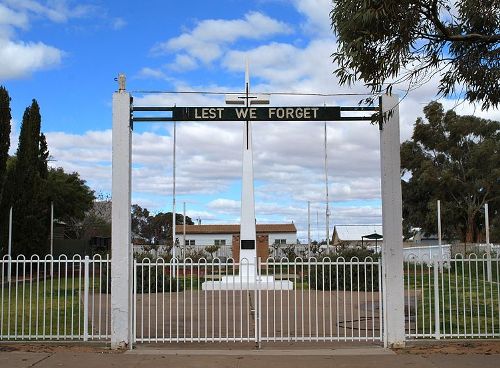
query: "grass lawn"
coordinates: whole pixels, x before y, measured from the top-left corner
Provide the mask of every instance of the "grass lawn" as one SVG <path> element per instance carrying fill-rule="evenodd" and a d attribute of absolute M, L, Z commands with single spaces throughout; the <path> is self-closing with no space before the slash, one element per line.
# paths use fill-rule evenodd
<path fill-rule="evenodd" d="M 440 334 L 449 334 L 462 335 L 469 334 L 490 336 L 494 334 L 500 336 L 500 304 L 499 293 L 500 287 L 497 278 L 493 277 L 492 282 L 488 282 L 479 262 L 463 263 L 454 261 L 450 267 L 444 269 L 437 279 L 438 283 L 440 330 Z M 411 320 L 411 333 L 424 334 L 431 334 L 435 332 L 435 281 L 433 269 L 426 266 L 416 265 L 405 265 L 405 288 L 407 292 L 405 303 L 409 304 Z M 496 276 L 496 266 L 494 272 Z"/>
<path fill-rule="evenodd" d="M 24 339 L 36 336 L 69 337 L 73 335 L 83 336 L 83 317 L 84 313 L 83 304 L 83 278 L 64 278 L 59 279 L 33 280 L 18 281 L 17 284 L 12 282 L 9 290 L 9 284 L 4 284 L 0 290 L 0 338 L 6 338 L 10 335 L 20 336 Z M 89 287 L 91 292 L 99 290 L 99 278 L 91 278 Z"/>

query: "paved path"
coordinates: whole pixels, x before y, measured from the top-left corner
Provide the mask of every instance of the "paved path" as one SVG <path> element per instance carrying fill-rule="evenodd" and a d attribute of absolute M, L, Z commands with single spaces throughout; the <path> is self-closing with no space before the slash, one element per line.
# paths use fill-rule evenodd
<path fill-rule="evenodd" d="M 450 354 L 437 354 L 421 355 L 407 354 L 401 355 L 377 346 L 362 346 L 342 347 L 331 349 L 323 349 L 285 350 L 279 348 L 257 351 L 251 349 L 243 350 L 215 350 L 212 344 L 212 349 L 198 349 L 194 350 L 186 349 L 168 349 L 148 347 L 131 352 L 119 353 L 112 353 L 104 351 L 80 352 L 75 349 L 59 350 L 52 352 L 23 352 L 19 351 L 5 352 L 0 352 L 0 367 L 19 368 L 35 367 L 39 368 L 58 367 L 85 368 L 117 367 L 121 368 L 136 367 L 154 368 L 159 367 L 168 367 L 245 368 L 269 367 L 278 368 L 298 368 L 308 367 L 321 368 L 325 367 L 346 368 L 368 367 L 373 368 L 398 368 L 402 367 L 431 368 L 463 368 L 468 367 L 495 368 L 499 366 L 500 354 L 487 355 L 475 354 L 468 355 Z"/>

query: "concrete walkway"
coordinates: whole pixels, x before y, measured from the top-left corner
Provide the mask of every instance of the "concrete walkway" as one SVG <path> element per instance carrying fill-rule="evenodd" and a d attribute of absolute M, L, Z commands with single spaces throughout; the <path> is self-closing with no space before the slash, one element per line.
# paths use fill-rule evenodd
<path fill-rule="evenodd" d="M 500 360 L 500 354 L 487 355 L 483 354 L 401 354 L 376 346 L 343 346 L 327 349 L 309 349 L 302 347 L 287 349 L 278 347 L 259 350 L 240 348 L 236 350 L 212 347 L 202 349 L 156 346 L 149 346 L 131 351 L 118 353 L 102 349 L 89 349 L 80 352 L 78 346 L 60 348 L 45 352 L 31 351 L 8 351 L 0 345 L 0 367 L 19 368 L 35 367 L 39 368 L 54 367 L 86 368 L 117 367 L 121 368 L 136 367 L 166 367 L 241 368 L 249 367 L 298 368 L 321 368 L 325 367 L 346 368 L 368 367 L 373 368 L 398 368 L 407 366 L 421 368 L 463 368 L 467 367 L 498 368 Z"/>

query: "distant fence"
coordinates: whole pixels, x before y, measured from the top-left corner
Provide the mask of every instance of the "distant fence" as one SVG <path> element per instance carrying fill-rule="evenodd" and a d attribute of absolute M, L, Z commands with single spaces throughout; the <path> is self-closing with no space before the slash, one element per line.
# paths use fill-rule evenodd
<path fill-rule="evenodd" d="M 411 247 L 403 248 L 403 255 L 404 259 L 409 260 L 417 260 L 420 262 L 428 262 L 441 257 L 445 259 L 451 258 L 451 244 L 443 244 L 441 247 L 437 245 L 433 246 L 423 246 Z"/>
<path fill-rule="evenodd" d="M 269 246 L 269 255 L 277 259 L 286 256 L 286 249 L 290 247 L 294 250 L 297 256 L 302 257 L 307 256 L 308 244 L 285 244 L 273 245 L 275 244 Z M 176 257 L 181 259 L 190 257 L 193 258 L 193 254 L 197 254 L 199 259 L 200 256 L 204 258 L 212 258 L 212 255 L 206 251 L 206 248 L 215 244 L 197 244 L 183 247 L 179 246 L 176 247 Z M 137 253 L 143 252 L 147 250 L 154 255 L 160 257 L 164 256 L 164 255 L 167 250 L 166 246 L 162 245 L 155 246 L 145 245 L 134 245 L 134 252 Z M 233 257 L 232 252 L 232 244 L 227 244 L 225 245 L 221 245 L 218 250 L 214 254 L 214 258 L 218 258 L 222 260 L 226 260 Z"/>
<path fill-rule="evenodd" d="M 54 260 L 50 255 L 42 259 L 35 255 L 28 259 L 23 256 L 12 259 L 5 255 L 0 261 L 0 340 L 105 340 L 110 338 L 110 259 L 96 254 L 93 258 L 76 256 L 70 259 L 63 255 Z"/>

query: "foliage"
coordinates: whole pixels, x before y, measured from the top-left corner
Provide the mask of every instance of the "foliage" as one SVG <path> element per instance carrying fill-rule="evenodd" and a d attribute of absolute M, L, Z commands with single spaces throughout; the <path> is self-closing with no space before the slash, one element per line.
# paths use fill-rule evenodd
<path fill-rule="evenodd" d="M 149 244 L 155 243 L 160 244 L 166 244 L 172 246 L 172 212 L 165 213 L 161 212 L 153 216 L 146 208 L 143 208 L 136 204 L 132 205 L 132 231 L 135 237 L 140 239 L 140 241 Z M 183 215 L 176 212 L 176 225 L 183 225 Z M 186 225 L 193 225 L 194 223 L 190 217 L 186 215 Z"/>
<path fill-rule="evenodd" d="M 205 252 L 209 253 L 210 254 L 212 259 L 216 258 L 215 257 L 215 255 L 220 248 L 220 245 L 218 245 L 212 244 L 214 245 L 209 245 L 204 248 Z"/>
<path fill-rule="evenodd" d="M 346 263 L 352 260 L 364 261 L 366 259 L 376 261 L 380 258 L 378 255 L 373 253 L 365 248 L 348 248 L 328 257 L 324 257 L 323 260 L 331 260 L 339 263 L 335 265 L 328 264 L 312 266 L 308 278 L 308 283 L 312 289 L 323 290 L 334 290 L 375 291 L 379 291 L 379 270 L 378 265 L 374 264 L 362 265 Z"/>
<path fill-rule="evenodd" d="M 7 175 L 7 168 L 8 152 L 10 145 L 11 119 L 10 98 L 7 90 L 2 86 L 0 86 L 0 202 L 2 197 L 4 185 Z"/>
<path fill-rule="evenodd" d="M 45 138 L 41 130 L 41 119 L 40 110 L 37 102 L 33 100 L 32 104 L 25 111 L 22 122 L 16 158 L 9 167 L 8 178 L 6 193 L 9 197 L 3 201 L 2 214 L 5 219 L 11 205 L 14 209 L 13 224 L 13 255 L 22 254 L 26 255 L 37 254 L 45 254 L 48 249 L 48 241 L 50 213 L 50 205 L 47 194 L 46 183 L 48 173 L 47 162 L 49 155 Z"/>
<path fill-rule="evenodd" d="M 287 244 L 282 250 L 282 251 L 284 255 L 289 261 L 293 261 L 294 260 L 299 256 L 296 251 L 296 246 L 293 244 Z"/>
<path fill-rule="evenodd" d="M 205 258 L 206 258 L 206 255 L 205 250 L 201 249 L 197 249 L 190 247 L 186 249 L 185 258 L 189 258 L 195 263 L 200 261 L 200 259 Z"/>
<path fill-rule="evenodd" d="M 436 200 L 441 199 L 442 229 L 446 238 L 459 238 L 469 243 L 478 238 L 484 219 L 481 210 L 486 202 L 490 202 L 493 209 L 498 207 L 500 200 L 500 122 L 486 120 L 471 116 L 459 116 L 453 111 L 444 112 L 442 105 L 433 101 L 423 109 L 426 119 L 416 119 L 412 140 L 404 142 L 401 146 L 401 163 L 403 179 L 402 183 L 403 195 L 403 215 L 405 228 L 420 227 L 428 234 L 435 234 L 437 225 Z M 494 210 L 490 215 L 493 223 L 499 221 Z"/>
<path fill-rule="evenodd" d="M 94 193 L 86 184 L 85 180 L 81 179 L 78 173 L 74 172 L 70 174 L 65 172 L 62 168 L 51 168 L 48 170 L 47 185 L 47 191 L 49 199 L 54 202 L 54 217 L 66 223 L 73 221 L 80 221 L 84 219 L 87 212 L 90 211 L 93 205 Z"/>
<path fill-rule="evenodd" d="M 465 99 L 472 102 L 481 100 L 483 108 L 496 107 L 500 101 L 500 2 L 489 0 L 365 0 L 335 0 L 330 15 L 333 29 L 338 39 L 338 48 L 332 55 L 338 67 L 335 71 L 341 84 L 351 84 L 360 79 L 376 94 L 385 89 L 390 92 L 394 83 L 407 82 L 410 90 L 428 81 L 436 74 L 441 73 L 439 92 L 446 96 L 464 93 Z M 457 85 L 464 89 L 456 92 Z"/>
<path fill-rule="evenodd" d="M 315 241 L 316 242 L 312 242 L 310 248 L 310 257 L 316 257 L 314 258 L 320 257 L 324 254 L 325 250 L 325 248 L 323 248 Z"/>

